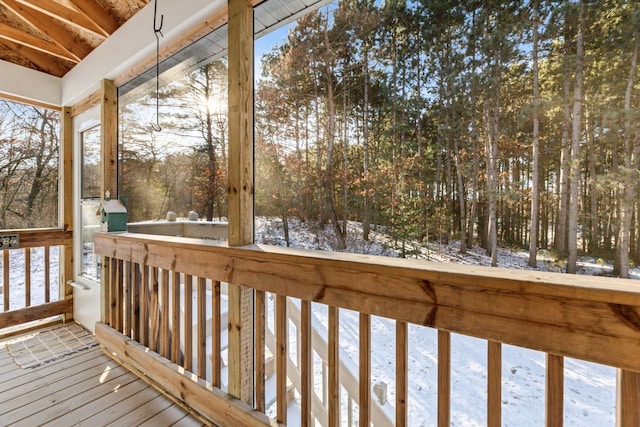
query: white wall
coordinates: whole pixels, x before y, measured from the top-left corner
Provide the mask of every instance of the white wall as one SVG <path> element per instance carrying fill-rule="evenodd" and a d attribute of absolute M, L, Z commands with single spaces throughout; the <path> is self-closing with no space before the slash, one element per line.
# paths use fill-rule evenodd
<path fill-rule="evenodd" d="M 153 30 L 154 1 L 151 1 L 113 34 L 78 64 L 61 79 L 53 76 L 0 60 L 0 93 L 3 93 L 55 105 L 72 106 L 97 90 L 103 78 L 113 79 L 127 71 L 135 65 L 155 53 L 155 36 Z M 158 14 L 164 14 L 163 38 L 161 38 L 161 46 L 173 41 L 183 34 L 192 26 L 202 21 L 227 5 L 227 0 L 158 0 Z"/>
<path fill-rule="evenodd" d="M 62 83 L 62 79 L 58 77 L 53 76 L 8 62 L 0 60 L 0 93 L 16 96 L 29 100 L 42 102 L 54 105 L 61 105 Z"/>

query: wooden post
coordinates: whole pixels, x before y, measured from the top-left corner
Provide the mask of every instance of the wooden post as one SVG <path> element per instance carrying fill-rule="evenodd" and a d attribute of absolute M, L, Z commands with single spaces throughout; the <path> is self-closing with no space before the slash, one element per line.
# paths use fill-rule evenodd
<path fill-rule="evenodd" d="M 101 192 L 100 197 L 104 197 L 106 190 L 110 192 L 113 199 L 117 198 L 117 135 L 118 131 L 117 120 L 117 90 L 112 81 L 104 79 L 101 83 L 101 157 L 102 161 L 101 182 Z"/>
<path fill-rule="evenodd" d="M 253 58 L 253 9 L 249 0 L 228 0 L 229 18 L 228 31 L 229 49 L 228 68 L 229 102 L 228 209 L 229 225 L 228 229 L 230 246 L 239 246 L 253 243 L 253 149 L 254 142 Z M 253 293 L 251 289 L 229 284 L 229 393 L 249 405 L 253 405 Z"/>
<path fill-rule="evenodd" d="M 112 81 L 104 79 L 101 83 L 100 95 L 101 127 L 101 157 L 102 161 L 100 197 L 105 197 L 105 191 L 110 191 L 112 197 L 117 198 L 117 90 Z M 103 323 L 107 320 L 108 316 L 110 303 L 109 296 L 106 291 L 107 283 L 105 279 L 109 276 L 106 274 L 109 267 L 109 263 L 103 256 L 101 270 L 102 277 L 101 284 L 101 311 Z M 71 116 L 71 110 L 68 115 Z"/>
<path fill-rule="evenodd" d="M 66 231 L 73 231 L 73 120 L 71 112 L 71 107 L 64 107 L 61 112 L 62 118 L 62 138 L 60 158 L 62 162 L 62 168 L 60 180 L 62 184 L 60 188 L 61 194 L 60 198 L 62 205 L 61 213 L 62 225 L 62 229 Z M 68 244 L 63 247 L 60 252 L 59 287 L 61 293 L 60 298 L 66 300 L 73 299 L 73 289 L 68 282 L 73 279 L 74 275 L 73 260 L 73 244 Z M 64 322 L 69 321 L 73 319 L 73 307 L 69 312 L 64 314 Z"/>
<path fill-rule="evenodd" d="M 640 373 L 618 369 L 617 378 L 617 414 L 616 427 L 637 427 L 640 423 Z"/>

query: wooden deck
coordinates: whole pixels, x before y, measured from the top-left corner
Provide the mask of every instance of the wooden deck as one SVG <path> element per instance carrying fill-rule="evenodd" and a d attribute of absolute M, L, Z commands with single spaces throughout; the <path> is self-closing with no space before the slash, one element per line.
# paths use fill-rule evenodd
<path fill-rule="evenodd" d="M 149 385 L 105 355 L 99 347 L 77 353 L 32 369 L 21 369 L 8 352 L 4 343 L 0 341 L 0 426 L 7 426 L 122 426 L 147 426 L 151 427 L 170 426 L 202 426 L 200 422 Z"/>

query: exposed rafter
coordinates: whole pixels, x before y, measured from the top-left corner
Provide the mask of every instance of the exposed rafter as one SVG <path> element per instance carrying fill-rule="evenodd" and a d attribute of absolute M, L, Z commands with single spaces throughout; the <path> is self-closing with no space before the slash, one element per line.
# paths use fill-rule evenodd
<path fill-rule="evenodd" d="M 80 29 L 87 31 L 99 37 L 104 38 L 109 36 L 92 21 L 87 18 L 85 14 L 65 6 L 53 0 L 17 0 L 21 3 L 42 13 Z"/>
<path fill-rule="evenodd" d="M 16 0 L 0 0 L 0 3 L 4 4 L 10 10 L 37 31 L 45 34 L 56 44 L 65 50 L 77 60 L 80 61 L 90 53 L 91 47 L 81 42 L 63 28 L 56 20 L 49 16 L 23 5 Z"/>
<path fill-rule="evenodd" d="M 70 68 L 65 67 L 52 59 L 52 57 L 40 51 L 32 49 L 26 46 L 7 40 L 2 40 L 0 43 L 21 56 L 31 62 L 44 72 L 59 77 L 61 77 L 67 73 Z"/>
<path fill-rule="evenodd" d="M 73 56 L 56 44 L 40 38 L 28 33 L 9 26 L 0 22 L 0 39 L 7 40 L 45 53 L 54 56 L 76 63 L 79 61 Z"/>
<path fill-rule="evenodd" d="M 106 37 L 110 36 L 119 26 L 112 16 L 105 10 L 94 0 L 69 0 L 71 4 L 97 27 L 102 33 Z"/>

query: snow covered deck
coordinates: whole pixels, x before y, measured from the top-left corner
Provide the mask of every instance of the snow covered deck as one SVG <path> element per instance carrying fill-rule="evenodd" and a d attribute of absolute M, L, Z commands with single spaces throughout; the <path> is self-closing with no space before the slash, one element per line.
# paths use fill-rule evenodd
<path fill-rule="evenodd" d="M 34 368 L 21 369 L 8 352 L 4 343 L 0 343 L 0 426 L 27 426 L 44 425 L 59 426 L 82 425 L 89 426 L 110 425 L 159 427 L 163 426 L 200 427 L 201 423 L 138 377 L 106 356 L 100 347 L 93 347 Z"/>

